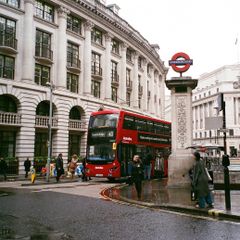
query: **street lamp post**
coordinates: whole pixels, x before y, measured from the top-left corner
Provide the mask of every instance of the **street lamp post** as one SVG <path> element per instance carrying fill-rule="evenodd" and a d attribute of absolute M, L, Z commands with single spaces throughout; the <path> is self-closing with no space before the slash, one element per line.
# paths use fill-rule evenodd
<path fill-rule="evenodd" d="M 46 181 L 49 182 L 50 174 L 50 164 L 51 160 L 52 146 L 52 98 L 53 90 L 53 86 L 52 84 L 48 82 L 47 85 L 48 86 L 50 87 L 50 101 L 49 114 L 48 131 L 48 151 L 47 164 Z"/>

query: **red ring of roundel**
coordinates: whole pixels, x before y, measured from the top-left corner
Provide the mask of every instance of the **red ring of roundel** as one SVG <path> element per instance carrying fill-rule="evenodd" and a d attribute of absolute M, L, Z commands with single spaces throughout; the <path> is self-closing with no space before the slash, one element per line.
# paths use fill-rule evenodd
<path fill-rule="evenodd" d="M 184 67 L 179 68 L 177 65 L 173 64 L 171 65 L 174 71 L 179 72 L 185 72 L 190 68 L 190 64 L 186 64 Z M 171 60 L 176 60 L 181 57 L 182 58 L 184 58 L 186 60 L 190 60 L 189 56 L 185 53 L 181 52 L 174 54 Z"/>

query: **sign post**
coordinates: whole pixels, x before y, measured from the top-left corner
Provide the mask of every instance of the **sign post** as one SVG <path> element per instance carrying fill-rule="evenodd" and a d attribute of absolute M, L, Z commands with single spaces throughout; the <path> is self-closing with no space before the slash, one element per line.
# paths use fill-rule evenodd
<path fill-rule="evenodd" d="M 172 147 L 171 154 L 168 159 L 168 187 L 190 187 L 190 179 L 188 173 L 193 164 L 193 156 L 191 152 L 187 147 L 192 145 L 192 90 L 197 86 L 198 80 L 190 77 L 185 77 L 181 75 L 188 70 L 193 63 L 193 61 L 187 54 L 182 52 L 177 52 L 179 53 L 174 54 L 169 63 L 173 70 L 180 74 L 180 76 L 171 78 L 171 79 L 165 81 L 167 87 L 171 92 L 171 103 L 172 109 L 171 113 L 172 131 Z"/>

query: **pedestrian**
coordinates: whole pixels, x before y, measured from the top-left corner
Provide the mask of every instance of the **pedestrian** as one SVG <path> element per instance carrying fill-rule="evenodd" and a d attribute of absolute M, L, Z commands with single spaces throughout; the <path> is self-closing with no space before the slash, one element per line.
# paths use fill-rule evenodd
<path fill-rule="evenodd" d="M 62 153 L 60 153 L 57 158 L 56 161 L 56 166 L 57 174 L 56 179 L 58 183 L 59 181 L 59 180 L 62 174 L 64 174 L 63 164 Z"/>
<path fill-rule="evenodd" d="M 25 174 L 25 178 L 28 178 L 28 174 L 30 170 L 31 164 L 31 162 L 28 157 L 24 162 Z"/>
<path fill-rule="evenodd" d="M 149 149 L 147 149 L 146 156 L 145 155 L 143 163 L 144 165 L 144 179 L 146 179 L 150 180 L 151 176 L 151 162 L 153 159 L 152 154 L 151 154 Z"/>
<path fill-rule="evenodd" d="M 71 175 L 72 180 L 75 174 L 75 171 L 77 167 L 77 164 L 78 158 L 76 154 L 73 154 L 70 162 L 69 163 L 68 167 L 69 171 L 71 174 Z"/>
<path fill-rule="evenodd" d="M 87 177 L 86 170 L 86 158 L 83 158 L 82 163 L 83 168 L 82 169 L 82 181 L 86 181 L 91 180 L 91 177 Z"/>
<path fill-rule="evenodd" d="M 132 164 L 131 173 L 132 182 L 136 185 L 135 186 L 137 193 L 138 200 L 142 199 L 141 198 L 142 187 L 143 171 L 144 168 L 141 160 L 139 156 L 140 155 L 134 155 L 133 160 L 131 163 Z"/>
<path fill-rule="evenodd" d="M 3 157 L 2 159 L 1 157 L 0 162 L 0 175 L 1 173 L 4 177 L 5 182 L 7 179 L 7 174 L 6 176 L 7 168 L 8 167 L 6 162 Z"/>
<path fill-rule="evenodd" d="M 209 208 L 211 208 L 213 207 L 213 203 L 211 194 L 208 183 L 208 177 L 206 173 L 204 164 L 202 160 L 201 159 L 199 152 L 195 152 L 194 155 L 196 163 L 195 164 L 193 170 L 193 189 L 196 194 L 197 194 L 198 202 L 196 205 L 197 208 L 205 208 L 205 203 L 207 203 Z"/>

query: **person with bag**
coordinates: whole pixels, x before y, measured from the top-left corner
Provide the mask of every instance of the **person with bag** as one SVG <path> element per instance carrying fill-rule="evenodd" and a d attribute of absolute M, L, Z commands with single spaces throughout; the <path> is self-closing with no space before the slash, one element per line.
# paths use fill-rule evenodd
<path fill-rule="evenodd" d="M 192 183 L 194 192 L 197 194 L 198 200 L 198 204 L 195 206 L 198 208 L 205 208 L 205 204 L 207 203 L 209 208 L 213 208 L 213 203 L 211 194 L 208 183 L 208 177 L 206 173 L 205 167 L 203 162 L 201 159 L 199 152 L 195 152 L 194 155 L 196 162 L 193 169 L 193 179 Z"/>
<path fill-rule="evenodd" d="M 75 171 L 77 167 L 77 164 L 78 158 L 76 154 L 73 154 L 73 155 L 70 162 L 69 161 L 68 169 L 69 167 L 69 171 L 71 174 L 71 175 L 72 180 L 75 174 Z"/>
<path fill-rule="evenodd" d="M 58 183 L 59 181 L 59 180 L 62 174 L 64 174 L 63 161 L 62 157 L 62 153 L 60 153 L 57 158 L 56 161 L 56 168 L 57 174 L 56 179 Z"/>
<path fill-rule="evenodd" d="M 137 193 L 138 200 L 140 200 L 141 199 L 142 187 L 143 172 L 144 168 L 141 160 L 140 159 L 139 155 L 134 155 L 133 160 L 131 163 L 132 167 L 131 170 L 131 175 L 132 181 L 135 185 L 135 186 Z"/>

